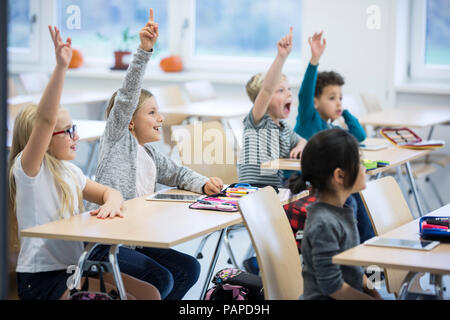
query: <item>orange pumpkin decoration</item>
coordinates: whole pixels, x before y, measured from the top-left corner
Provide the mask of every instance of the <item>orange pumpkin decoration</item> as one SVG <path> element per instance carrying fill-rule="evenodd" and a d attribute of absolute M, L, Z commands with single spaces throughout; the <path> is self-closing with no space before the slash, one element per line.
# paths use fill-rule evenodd
<path fill-rule="evenodd" d="M 168 72 L 179 72 L 183 70 L 183 66 L 182 61 L 180 57 L 175 55 L 173 55 L 162 59 L 160 62 L 160 66 L 163 71 Z"/>
<path fill-rule="evenodd" d="M 71 61 L 69 65 L 69 68 L 79 68 L 83 63 L 83 55 L 80 50 L 76 49 L 72 49 L 72 57 Z"/>

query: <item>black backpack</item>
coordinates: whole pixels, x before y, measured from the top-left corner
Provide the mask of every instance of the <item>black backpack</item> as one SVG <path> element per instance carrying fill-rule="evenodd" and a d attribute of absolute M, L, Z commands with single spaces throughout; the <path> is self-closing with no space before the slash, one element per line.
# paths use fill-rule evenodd
<path fill-rule="evenodd" d="M 205 300 L 264 300 L 263 287 L 261 277 L 235 268 L 225 268 L 216 273 L 216 274 L 212 280 L 215 286 L 208 290 L 206 295 Z"/>

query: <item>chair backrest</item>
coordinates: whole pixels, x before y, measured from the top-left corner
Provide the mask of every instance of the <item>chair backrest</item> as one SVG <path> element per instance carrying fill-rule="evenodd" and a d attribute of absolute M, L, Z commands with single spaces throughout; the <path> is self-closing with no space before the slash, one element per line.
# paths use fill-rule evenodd
<path fill-rule="evenodd" d="M 263 283 L 265 300 L 297 300 L 303 293 L 303 288 L 302 267 L 295 239 L 286 214 L 275 191 L 272 187 L 267 187 L 248 195 L 238 200 L 240 210 L 250 235 L 251 240 L 256 253 L 258 263 Z"/>
<path fill-rule="evenodd" d="M 210 82 L 206 80 L 200 80 L 196 81 L 193 81 L 187 82 L 183 85 L 189 98 L 191 102 L 196 102 L 203 101 L 211 99 L 215 99 L 216 97 L 215 89 L 214 88 Z"/>
<path fill-rule="evenodd" d="M 392 176 L 387 176 L 368 183 L 366 189 L 361 192 L 362 199 L 374 228 L 375 235 L 379 236 L 384 234 L 413 220 L 413 217 L 407 203 L 399 186 Z M 391 269 L 386 269 L 385 274 L 387 291 L 398 295 L 402 283 L 408 272 L 406 271 Z"/>
<path fill-rule="evenodd" d="M 18 94 L 14 79 L 12 77 L 8 77 L 8 84 L 7 82 L 8 88 L 8 98 L 10 98 L 18 95 Z"/>
<path fill-rule="evenodd" d="M 382 107 L 379 102 L 375 94 L 368 92 L 362 92 L 360 95 L 365 108 L 367 112 L 368 113 L 372 113 L 377 112 L 382 110 Z"/>
<path fill-rule="evenodd" d="M 39 94 L 43 93 L 46 86 L 49 80 L 49 76 L 47 73 L 39 72 L 35 72 L 33 73 L 23 73 L 19 75 L 20 80 L 24 89 L 27 94 Z"/>
<path fill-rule="evenodd" d="M 155 87 L 149 89 L 155 97 L 159 106 L 161 107 L 168 106 L 174 106 L 185 105 L 186 103 L 185 99 L 181 90 L 179 86 L 173 85 L 169 85 L 171 86 Z"/>
<path fill-rule="evenodd" d="M 367 183 L 366 189 L 361 192 L 361 194 L 363 201 L 373 225 L 374 229 L 376 235 L 381 235 L 409 222 L 414 220 L 407 203 L 399 186 L 392 176 L 387 176 Z"/>
<path fill-rule="evenodd" d="M 236 162 L 236 156 L 231 145 L 229 143 L 223 127 L 221 123 L 217 121 L 211 121 L 209 122 L 198 122 L 193 124 L 172 126 L 172 137 L 179 152 L 182 164 L 203 175 L 209 177 L 213 176 L 220 177 L 226 184 L 236 183 L 238 180 Z"/>

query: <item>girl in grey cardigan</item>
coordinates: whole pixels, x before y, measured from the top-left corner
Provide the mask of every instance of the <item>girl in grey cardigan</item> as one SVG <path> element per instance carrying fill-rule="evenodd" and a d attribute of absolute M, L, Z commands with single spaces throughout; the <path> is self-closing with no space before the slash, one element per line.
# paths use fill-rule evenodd
<path fill-rule="evenodd" d="M 96 181 L 120 190 L 125 200 L 148 194 L 153 193 L 157 182 L 165 185 L 172 186 L 200 193 L 204 192 L 208 194 L 219 193 L 223 184 L 219 178 L 207 178 L 185 167 L 180 166 L 159 152 L 148 143 L 160 140 L 160 131 L 163 119 L 159 113 L 155 99 L 150 92 L 141 89 L 146 66 L 152 54 L 154 45 L 158 36 L 158 26 L 153 19 L 153 13 L 151 9 L 150 19 L 140 33 L 141 43 L 128 69 L 123 86 L 112 96 L 107 111 L 107 122 L 105 131 L 100 141 L 99 161 L 96 173 Z M 182 299 L 185 294 L 197 281 L 200 270 L 200 266 L 197 260 L 190 256 L 171 249 L 141 248 L 132 249 L 121 247 L 118 256 L 118 260 L 121 271 L 152 284 L 158 288 L 163 299 Z M 93 254 L 103 258 L 107 253 L 106 248 L 102 247 Z"/>

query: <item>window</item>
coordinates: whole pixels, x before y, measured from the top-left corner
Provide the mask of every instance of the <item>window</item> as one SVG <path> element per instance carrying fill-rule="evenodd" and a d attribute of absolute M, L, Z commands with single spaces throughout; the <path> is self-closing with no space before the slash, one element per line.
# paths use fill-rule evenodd
<path fill-rule="evenodd" d="M 411 51 L 411 77 L 417 79 L 450 79 L 450 2 L 447 0 L 417 0 L 412 3 L 413 7 L 411 41 L 412 46 Z"/>
<path fill-rule="evenodd" d="M 155 47 L 155 56 L 164 56 L 168 50 L 168 11 L 167 0 L 129 0 L 125 1 L 111 0 L 58 0 L 57 5 L 57 20 L 64 37 L 71 36 L 73 47 L 81 50 L 86 61 L 107 61 L 112 64 L 114 50 L 135 51 L 139 44 L 139 32 L 148 20 L 150 7 L 154 8 L 155 19 L 158 23 L 160 36 Z M 79 15 L 78 23 L 74 16 Z M 124 42 L 125 33 L 128 40 Z"/>
<path fill-rule="evenodd" d="M 242 71 L 266 68 L 268 61 L 272 61 L 277 52 L 276 44 L 278 40 L 289 32 L 289 27 L 294 26 L 294 47 L 288 61 L 300 61 L 301 55 L 300 51 L 302 2 L 298 0 L 283 0 L 282 5 L 276 0 L 267 0 L 263 1 L 253 0 L 193 0 L 191 18 L 193 27 L 191 33 L 189 55 L 187 59 L 191 68 L 221 69 L 231 71 L 238 70 Z"/>
<path fill-rule="evenodd" d="M 279 0 L 256 1 L 252 0 L 216 0 L 212 2 L 208 0 L 196 0 L 195 29 L 195 56 L 236 56 L 273 58 L 276 53 L 276 43 L 283 36 L 289 32 L 289 27 L 293 26 L 295 31 L 294 39 L 298 39 L 301 33 L 300 16 L 301 10 L 300 1 L 284 1 L 281 6 Z M 293 50 L 291 57 L 300 59 L 300 50 Z"/>
<path fill-rule="evenodd" d="M 16 60 L 27 61 L 38 61 L 38 40 L 39 38 L 36 26 L 37 16 L 39 5 L 38 1 L 24 0 L 8 0 L 8 48 L 11 57 Z"/>

